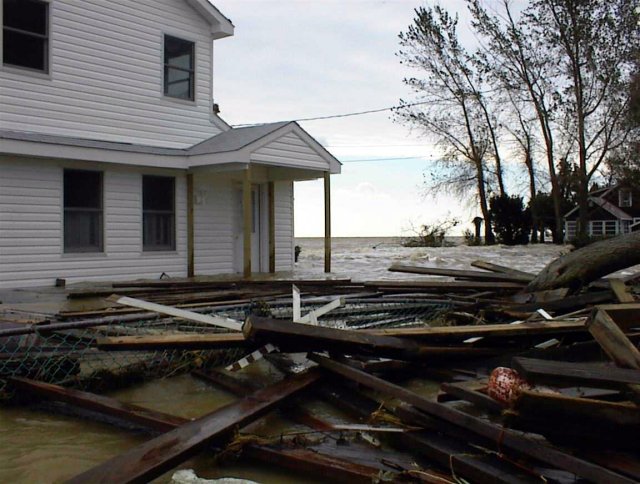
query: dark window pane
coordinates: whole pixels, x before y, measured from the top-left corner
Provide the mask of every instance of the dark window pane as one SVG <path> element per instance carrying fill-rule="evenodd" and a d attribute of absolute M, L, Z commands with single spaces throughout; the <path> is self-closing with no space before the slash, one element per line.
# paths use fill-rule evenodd
<path fill-rule="evenodd" d="M 85 208 L 100 209 L 102 206 L 102 175 L 100 172 L 77 170 L 64 170 L 64 204 L 65 208 Z"/>
<path fill-rule="evenodd" d="M 143 176 L 143 250 L 175 250 L 175 179 L 171 177 L 151 176 Z"/>
<path fill-rule="evenodd" d="M 42 35 L 47 35 L 47 13 L 48 3 L 32 0 L 3 0 L 3 22 L 5 26 L 30 32 Z"/>
<path fill-rule="evenodd" d="M 16 32 L 4 30 L 3 63 L 23 67 L 45 71 L 46 69 L 46 50 L 47 40 Z"/>
<path fill-rule="evenodd" d="M 64 227 L 64 236 L 65 252 L 97 252 L 102 251 L 102 213 L 99 211 L 65 210 Z"/>
<path fill-rule="evenodd" d="M 149 176 L 143 176 L 143 210 L 154 210 L 173 211 L 174 205 L 174 193 L 175 179 L 171 177 Z"/>
<path fill-rule="evenodd" d="M 193 53 L 194 43 L 173 37 L 169 36 L 165 36 L 164 54 L 165 58 L 165 65 L 191 70 L 193 69 Z"/>

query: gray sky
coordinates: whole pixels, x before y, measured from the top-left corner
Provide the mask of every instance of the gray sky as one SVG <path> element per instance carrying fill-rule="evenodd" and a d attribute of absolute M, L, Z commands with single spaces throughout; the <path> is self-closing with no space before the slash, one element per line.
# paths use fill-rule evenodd
<path fill-rule="evenodd" d="M 364 111 L 397 105 L 400 98 L 411 99 L 411 95 L 402 82 L 403 77 L 412 74 L 404 69 L 395 55 L 399 48 L 398 33 L 406 29 L 413 19 L 414 9 L 423 3 L 419 0 L 212 0 L 215 4 L 236 26 L 235 36 L 215 42 L 214 96 L 221 109 L 221 116 L 231 124 L 269 122 Z M 425 200 L 421 195 L 422 173 L 436 154 L 424 138 L 391 121 L 389 111 L 377 114 L 299 123 L 343 162 L 343 174 L 332 177 L 332 226 L 334 236 L 400 236 L 411 227 L 453 215 L 467 221 L 476 214 L 461 203 L 445 197 Z M 323 232 L 322 185 L 318 182 L 296 183 L 296 236 L 320 236 Z M 446 1 L 447 7 L 463 12 L 462 1 Z M 380 158 L 397 160 L 352 162 L 348 160 L 367 160 Z"/>

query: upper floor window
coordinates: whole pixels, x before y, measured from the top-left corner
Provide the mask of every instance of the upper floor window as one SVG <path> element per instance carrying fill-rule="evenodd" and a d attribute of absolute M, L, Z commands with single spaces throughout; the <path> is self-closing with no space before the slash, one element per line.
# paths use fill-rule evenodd
<path fill-rule="evenodd" d="M 176 249 L 175 224 L 175 178 L 171 177 L 143 175 L 143 251 L 171 251 Z"/>
<path fill-rule="evenodd" d="M 195 79 L 194 69 L 195 61 L 194 56 L 195 46 L 194 42 L 189 41 L 166 35 L 164 37 L 164 95 L 177 98 L 189 100 L 194 100 L 194 93 Z"/>
<path fill-rule="evenodd" d="M 619 197 L 619 207 L 631 207 L 632 205 L 632 191 L 628 188 L 620 188 L 618 193 Z"/>
<path fill-rule="evenodd" d="M 49 39 L 48 16 L 49 3 L 38 0 L 3 0 L 3 41 L 2 54 L 3 64 L 45 72 L 48 72 L 48 59 Z"/>
<path fill-rule="evenodd" d="M 103 252 L 103 198 L 102 193 L 103 183 L 102 172 L 70 169 L 65 169 L 64 177 L 64 252 Z"/>

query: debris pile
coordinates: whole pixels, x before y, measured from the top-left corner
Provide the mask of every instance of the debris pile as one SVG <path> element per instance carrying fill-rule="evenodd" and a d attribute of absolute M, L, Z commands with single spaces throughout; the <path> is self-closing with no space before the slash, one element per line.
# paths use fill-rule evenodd
<path fill-rule="evenodd" d="M 602 279 L 573 281 L 563 287 L 530 292 L 534 275 L 478 260 L 472 272 L 394 265 L 389 270 L 449 278 L 394 282 L 310 281 L 202 283 L 166 281 L 116 286 L 101 294 L 73 293 L 72 297 L 108 296 L 116 309 L 62 315 L 59 321 L 0 330 L 0 338 L 24 350 L 27 345 L 53 345 L 52 337 L 76 338 L 86 349 L 78 360 L 69 352 L 67 365 L 76 361 L 78 376 L 89 355 L 192 355 L 201 362 L 180 369 L 238 396 L 236 401 L 194 420 L 130 405 L 78 388 L 78 378 L 54 382 L 51 374 L 15 371 L 16 353 L 5 349 L 5 363 L 0 362 L 0 374 L 16 396 L 35 396 L 59 401 L 130 422 L 157 434 L 150 440 L 74 477 L 70 482 L 141 482 L 156 478 L 202 450 L 216 454 L 220 466 L 229 459 L 256 460 L 306 475 L 343 482 L 569 482 L 630 483 L 640 481 L 640 350 L 640 310 L 633 279 Z M 249 425 L 275 410 L 292 425 L 291 431 L 268 437 L 254 434 Z M 319 416 L 311 408 L 319 400 L 352 418 Z M 245 373 L 249 365 L 268 365 L 272 378 L 249 378 Z M 224 352 L 225 362 L 202 363 L 215 352 Z"/>

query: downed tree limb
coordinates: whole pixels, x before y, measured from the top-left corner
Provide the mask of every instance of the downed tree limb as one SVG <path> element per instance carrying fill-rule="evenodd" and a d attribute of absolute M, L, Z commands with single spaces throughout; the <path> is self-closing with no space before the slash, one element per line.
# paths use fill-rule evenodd
<path fill-rule="evenodd" d="M 527 292 L 532 292 L 563 287 L 569 287 L 575 290 L 611 273 L 640 263 L 640 232 L 634 232 L 629 234 L 596 242 L 555 259 L 544 268 L 527 287 Z"/>

